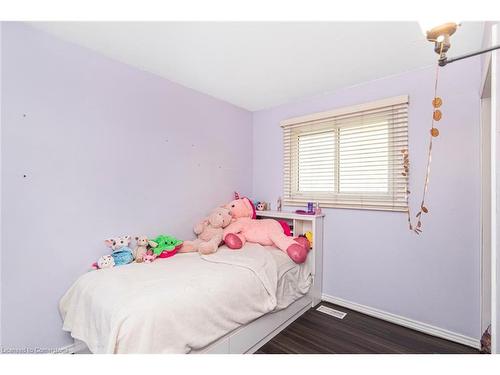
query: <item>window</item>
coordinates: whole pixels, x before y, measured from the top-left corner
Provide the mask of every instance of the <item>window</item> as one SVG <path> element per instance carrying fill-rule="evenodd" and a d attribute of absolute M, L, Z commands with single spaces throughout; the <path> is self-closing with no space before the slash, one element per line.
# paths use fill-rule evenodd
<path fill-rule="evenodd" d="M 408 149 L 408 96 L 401 96 L 348 108 L 287 120 L 282 123 L 284 140 L 284 204 L 293 205 L 303 205 L 307 202 L 318 202 L 325 207 L 375 209 L 397 211 L 407 211 L 407 196 L 408 174 L 403 165 L 403 151 Z"/>

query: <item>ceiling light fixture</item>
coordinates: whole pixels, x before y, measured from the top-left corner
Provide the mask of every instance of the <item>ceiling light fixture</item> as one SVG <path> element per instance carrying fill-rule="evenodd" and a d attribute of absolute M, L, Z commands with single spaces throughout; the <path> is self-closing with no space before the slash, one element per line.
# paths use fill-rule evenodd
<path fill-rule="evenodd" d="M 455 22 L 433 23 L 421 22 L 421 26 L 422 30 L 428 41 L 434 42 L 435 46 L 434 51 L 440 55 L 440 59 L 446 58 L 446 53 L 449 49 L 451 45 L 450 42 L 450 36 L 454 34 L 459 26 L 460 26 L 460 22 Z M 437 24 L 438 26 L 434 26 Z"/>
<path fill-rule="evenodd" d="M 460 22 L 455 21 L 453 22 L 438 22 L 420 21 L 420 26 L 428 41 L 435 43 L 434 51 L 439 55 L 439 66 L 444 66 L 449 63 L 495 50 L 500 48 L 500 45 L 495 46 L 460 56 L 448 59 L 446 55 L 451 46 L 450 38 L 457 30 L 459 26 L 461 26 Z"/>

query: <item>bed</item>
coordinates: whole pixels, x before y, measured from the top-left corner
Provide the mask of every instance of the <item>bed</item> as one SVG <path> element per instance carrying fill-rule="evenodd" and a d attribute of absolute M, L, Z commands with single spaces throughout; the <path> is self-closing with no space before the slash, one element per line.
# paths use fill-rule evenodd
<path fill-rule="evenodd" d="M 63 321 L 63 330 L 70 332 L 73 338 L 85 343 L 91 353 L 252 353 L 317 302 L 318 286 L 315 282 L 314 273 L 317 256 L 310 253 L 307 262 L 299 266 L 292 262 L 285 253 L 275 248 L 247 243 L 242 250 L 231 250 L 223 245 L 216 254 L 201 256 L 197 253 L 179 254 L 169 259 L 159 259 L 150 264 L 131 264 L 119 267 L 90 272 L 83 275 L 70 287 L 61 300 L 59 308 Z"/>

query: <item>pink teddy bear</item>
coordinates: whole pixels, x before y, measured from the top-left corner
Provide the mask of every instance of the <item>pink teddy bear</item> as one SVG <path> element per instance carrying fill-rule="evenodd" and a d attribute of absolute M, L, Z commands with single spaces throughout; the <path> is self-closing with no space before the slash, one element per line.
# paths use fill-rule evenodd
<path fill-rule="evenodd" d="M 292 260 L 297 263 L 303 263 L 306 259 L 309 249 L 309 244 L 307 239 L 301 238 L 294 239 L 286 235 L 284 227 L 280 222 L 272 219 L 263 219 L 255 220 L 256 215 L 254 205 L 247 197 L 234 200 L 225 206 L 230 211 L 233 221 L 224 231 L 223 238 L 227 246 L 232 249 L 238 249 L 242 247 L 246 241 L 257 243 L 264 245 L 273 245 L 287 253 Z"/>

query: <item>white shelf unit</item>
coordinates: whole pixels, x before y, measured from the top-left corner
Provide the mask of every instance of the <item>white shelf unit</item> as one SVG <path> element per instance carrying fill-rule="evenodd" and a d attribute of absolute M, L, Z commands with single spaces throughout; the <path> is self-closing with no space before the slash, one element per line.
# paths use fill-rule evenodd
<path fill-rule="evenodd" d="M 313 236 L 313 246 L 306 260 L 311 266 L 313 281 L 313 285 L 309 293 L 312 298 L 312 305 L 314 306 L 320 302 L 322 297 L 323 256 L 323 228 L 324 214 L 311 215 L 285 211 L 274 211 L 266 210 L 256 212 L 257 218 L 268 218 L 286 221 L 290 226 L 294 237 L 303 234 L 308 231 L 312 232 Z"/>

